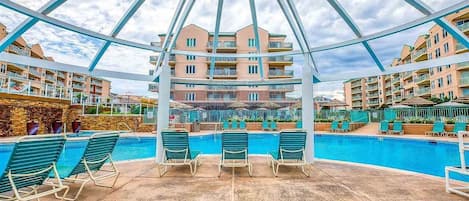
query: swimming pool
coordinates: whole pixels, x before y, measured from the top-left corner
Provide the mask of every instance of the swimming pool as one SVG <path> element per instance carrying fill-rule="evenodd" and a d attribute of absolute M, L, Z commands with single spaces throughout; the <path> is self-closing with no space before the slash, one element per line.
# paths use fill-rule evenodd
<path fill-rule="evenodd" d="M 459 165 L 459 155 L 456 143 L 428 141 L 429 140 L 414 140 L 382 137 L 339 135 L 330 135 L 322 134 L 320 135 L 315 135 L 315 157 L 323 159 L 335 160 L 375 165 L 417 172 L 442 177 L 444 176 L 444 167 L 448 165 Z M 155 139 L 151 137 L 143 137 L 139 139 L 134 137 L 121 137 L 113 153 L 113 159 L 117 161 L 137 159 L 142 159 L 155 157 Z M 249 154 L 265 154 L 272 150 L 276 149 L 278 145 L 278 134 L 249 134 Z M 190 145 L 192 150 L 199 150 L 204 154 L 220 154 L 221 150 L 221 135 L 190 136 Z M 65 149 L 58 163 L 59 166 L 68 166 L 76 163 L 83 152 L 86 142 L 84 141 L 68 141 L 65 146 Z M 3 170 L 12 149 L 14 145 L 11 144 L 7 145 L 0 145 L 0 170 Z M 469 158 L 469 154 L 465 155 Z"/>

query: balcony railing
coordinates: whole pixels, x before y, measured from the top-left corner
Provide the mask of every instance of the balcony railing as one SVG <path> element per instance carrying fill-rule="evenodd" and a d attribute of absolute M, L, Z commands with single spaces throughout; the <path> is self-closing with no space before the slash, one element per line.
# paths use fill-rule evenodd
<path fill-rule="evenodd" d="M 17 78 L 22 78 L 26 79 L 26 75 L 25 77 L 24 75 L 13 72 L 8 72 L 8 76 L 10 77 Z"/>
<path fill-rule="evenodd" d="M 379 95 L 379 93 L 368 93 L 367 96 L 370 97 L 378 97 Z"/>
<path fill-rule="evenodd" d="M 461 78 L 459 83 L 461 84 L 459 85 L 469 85 L 469 77 L 463 77 Z"/>
<path fill-rule="evenodd" d="M 465 62 L 464 62 L 456 64 L 458 70 L 459 69 L 468 68 L 469 66 L 469 61 Z"/>
<path fill-rule="evenodd" d="M 378 79 L 376 78 L 368 78 L 367 81 L 367 83 L 373 83 L 378 81 Z"/>
<path fill-rule="evenodd" d="M 207 99 L 209 101 L 235 101 L 237 100 L 236 97 L 214 97 L 208 96 Z"/>
<path fill-rule="evenodd" d="M 219 41 L 217 45 L 217 49 L 220 48 L 218 49 L 229 48 L 236 48 L 236 42 L 234 41 Z M 211 49 L 212 48 L 214 47 L 214 43 L 215 42 L 212 41 L 208 42 L 207 47 Z"/>
<path fill-rule="evenodd" d="M 392 79 L 392 83 L 399 82 L 400 81 L 400 77 L 396 77 Z"/>
<path fill-rule="evenodd" d="M 352 88 L 356 87 L 361 86 L 361 82 L 354 82 L 356 83 L 352 83 L 351 86 Z"/>
<path fill-rule="evenodd" d="M 415 83 L 422 82 L 420 81 L 428 80 L 429 79 L 429 75 L 427 74 L 423 74 L 425 75 L 416 76 L 415 79 Z"/>
<path fill-rule="evenodd" d="M 31 68 L 30 67 L 29 73 L 30 73 L 36 76 L 40 77 L 41 75 L 41 73 L 35 69 Z"/>
<path fill-rule="evenodd" d="M 358 103 L 353 103 L 352 106 L 355 107 L 362 107 L 362 102 L 356 102 Z"/>
<path fill-rule="evenodd" d="M 211 85 L 207 86 L 207 89 L 210 90 L 237 90 L 237 86 L 220 86 L 214 85 Z"/>
<path fill-rule="evenodd" d="M 361 100 L 362 98 L 362 96 L 360 95 L 354 95 L 353 97 L 352 95 L 352 100 Z"/>
<path fill-rule="evenodd" d="M 30 51 L 28 49 L 17 47 L 19 46 L 14 45 L 10 45 L 9 48 L 10 51 L 15 53 L 19 55 L 26 56 L 30 56 Z"/>
<path fill-rule="evenodd" d="M 78 84 L 72 84 L 72 87 L 76 89 L 84 89 L 84 85 Z"/>
<path fill-rule="evenodd" d="M 101 86 L 102 85 L 102 81 L 98 80 L 93 80 L 92 79 L 91 84 Z"/>
<path fill-rule="evenodd" d="M 272 101 L 284 101 L 288 100 L 284 97 L 271 97 L 273 96 L 269 97 L 269 100 Z"/>
<path fill-rule="evenodd" d="M 57 75 L 58 77 L 65 78 L 65 73 L 61 72 L 58 72 Z"/>
<path fill-rule="evenodd" d="M 62 87 L 66 87 L 65 86 L 64 82 L 57 82 L 57 85 Z"/>
<path fill-rule="evenodd" d="M 464 23 L 460 25 L 457 25 L 458 29 L 460 29 L 462 32 L 469 31 L 469 23 Z"/>
<path fill-rule="evenodd" d="M 416 60 L 415 59 L 420 57 L 421 56 L 425 54 L 427 54 L 427 50 L 426 48 L 423 48 L 419 49 L 413 52 L 412 55 L 412 59 Z"/>
<path fill-rule="evenodd" d="M 83 77 L 78 77 L 74 76 L 73 78 L 73 82 L 74 81 L 84 82 L 85 80 L 85 78 Z"/>
<path fill-rule="evenodd" d="M 401 96 L 397 96 L 393 98 L 393 101 L 401 101 L 402 99 L 402 97 Z"/>
<path fill-rule="evenodd" d="M 466 47 L 462 44 L 458 42 L 457 41 L 456 47 L 456 51 L 458 51 L 466 49 Z"/>
<path fill-rule="evenodd" d="M 417 95 L 421 95 L 430 94 L 430 88 L 428 87 L 424 88 L 421 88 L 417 90 Z"/>
<path fill-rule="evenodd" d="M 269 42 L 269 48 L 286 48 L 290 49 L 293 48 L 293 44 L 289 42 Z"/>
<path fill-rule="evenodd" d="M 358 90 L 356 89 L 354 90 L 352 90 L 353 95 L 354 94 L 357 93 L 361 93 L 362 92 L 359 88 Z"/>
<path fill-rule="evenodd" d="M 294 71 L 290 70 L 269 70 L 269 76 L 292 76 L 294 75 Z"/>
<path fill-rule="evenodd" d="M 227 57 L 215 57 L 215 62 L 236 62 L 237 60 L 237 58 Z M 211 62 L 211 58 L 207 58 L 209 62 L 210 60 Z"/>
<path fill-rule="evenodd" d="M 54 76 L 50 75 L 46 75 L 46 79 L 48 80 L 55 81 L 56 79 Z"/>
<path fill-rule="evenodd" d="M 273 57 L 269 57 L 268 61 L 269 60 L 271 62 L 293 62 L 293 57 L 289 56 L 277 56 Z"/>
<path fill-rule="evenodd" d="M 394 93 L 402 90 L 399 88 L 395 88 L 393 89 L 392 90 L 393 94 Z"/>
<path fill-rule="evenodd" d="M 386 84 L 385 82 L 385 86 L 386 88 L 391 87 L 391 82 L 387 82 Z"/>
<path fill-rule="evenodd" d="M 368 90 L 366 91 L 378 90 L 378 86 L 373 86 L 365 88 Z"/>
<path fill-rule="evenodd" d="M 213 73 L 214 76 L 235 76 L 237 75 L 237 71 L 234 69 L 215 69 Z M 210 75 L 210 71 L 207 71 L 207 75 L 209 76 Z"/>
<path fill-rule="evenodd" d="M 388 96 L 392 94 L 392 91 L 386 91 L 385 95 Z"/>
<path fill-rule="evenodd" d="M 373 101 L 370 100 L 366 102 L 369 104 L 367 105 L 378 105 L 379 103 L 379 101 L 377 100 L 371 100 Z"/>
<path fill-rule="evenodd" d="M 294 90 L 294 86 L 292 85 L 270 85 L 269 88 L 271 90 L 279 90 L 292 91 Z"/>

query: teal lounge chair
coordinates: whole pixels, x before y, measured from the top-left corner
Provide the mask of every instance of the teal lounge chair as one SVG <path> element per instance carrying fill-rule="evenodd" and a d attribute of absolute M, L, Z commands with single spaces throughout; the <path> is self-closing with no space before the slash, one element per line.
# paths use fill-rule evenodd
<path fill-rule="evenodd" d="M 350 122 L 348 121 L 343 121 L 342 124 L 341 128 L 337 129 L 339 130 L 337 131 L 346 132 L 350 131 Z"/>
<path fill-rule="evenodd" d="M 267 121 L 263 121 L 262 124 L 262 129 L 265 131 L 270 130 L 269 122 Z"/>
<path fill-rule="evenodd" d="M 279 146 L 277 150 L 270 152 L 272 159 L 271 164 L 274 175 L 277 176 L 279 167 L 280 165 L 287 166 L 301 166 L 302 171 L 306 176 L 310 175 L 305 171 L 304 167 L 307 163 L 305 157 L 305 149 L 306 137 L 307 133 L 303 130 L 290 130 L 288 131 L 284 131 L 280 132 L 279 142 Z"/>
<path fill-rule="evenodd" d="M 239 125 L 238 127 L 238 121 L 236 120 L 234 121 L 232 121 L 232 128 L 230 129 L 234 130 L 238 129 Z"/>
<path fill-rule="evenodd" d="M 433 124 L 433 128 L 432 131 L 427 132 L 424 134 L 429 135 L 435 136 L 436 135 L 440 136 L 443 135 L 444 135 L 445 130 L 444 129 L 444 123 L 440 121 L 438 121 Z"/>
<path fill-rule="evenodd" d="M 400 121 L 395 121 L 393 124 L 393 128 L 391 132 L 394 134 L 396 134 L 396 133 L 400 135 L 403 135 L 404 134 L 403 127 L 403 123 Z"/>
<path fill-rule="evenodd" d="M 247 121 L 243 120 L 241 121 L 239 127 L 240 125 L 240 129 L 245 130 L 246 130 L 246 122 Z"/>
<path fill-rule="evenodd" d="M 272 121 L 271 124 L 271 129 L 272 131 L 276 131 L 277 129 L 277 122 L 276 121 Z"/>
<path fill-rule="evenodd" d="M 163 162 L 158 164 L 160 166 L 164 166 L 163 174 L 158 166 L 160 176 L 164 175 L 167 171 L 167 166 L 178 166 L 185 165 L 189 166 L 192 176 L 194 176 L 197 170 L 197 166 L 201 165 L 200 164 L 199 159 L 200 151 L 190 151 L 188 132 L 184 131 L 165 130 L 161 132 L 164 154 Z"/>
<path fill-rule="evenodd" d="M 339 122 L 335 120 L 331 122 L 331 132 L 337 132 L 339 130 L 338 125 L 339 127 Z"/>
<path fill-rule="evenodd" d="M 64 196 L 68 193 L 69 187 L 63 184 L 61 180 L 57 179 L 57 184 L 46 182 L 51 172 L 53 173 L 55 177 L 60 178 L 56 165 L 65 143 L 65 136 L 56 134 L 54 135 L 48 135 L 28 136 L 19 138 L 15 144 L 10 158 L 5 169 L 0 176 L 0 200 L 31 200 L 46 196 L 55 194 L 64 190 Z M 41 186 L 48 186 L 52 188 L 48 191 L 47 188 L 38 188 Z M 7 160 L 5 157 L 0 160 Z"/>
<path fill-rule="evenodd" d="M 385 120 L 383 121 L 381 121 L 380 124 L 380 128 L 379 130 L 380 134 L 388 134 L 389 130 L 389 122 Z"/>
<path fill-rule="evenodd" d="M 230 124 L 229 126 L 229 122 L 225 120 L 224 122 L 223 120 L 223 130 L 229 130 Z"/>
<path fill-rule="evenodd" d="M 222 133 L 222 156 L 219 165 L 219 177 L 221 174 L 221 169 L 224 167 L 248 167 L 248 172 L 251 177 L 252 175 L 252 165 L 249 160 L 248 155 L 248 133 L 244 131 L 226 131 Z"/>
<path fill-rule="evenodd" d="M 302 121 L 300 120 L 296 122 L 296 127 L 297 129 L 301 129 L 302 127 Z"/>
<path fill-rule="evenodd" d="M 453 131 L 449 132 L 446 132 L 446 135 L 448 136 L 452 135 L 450 136 L 457 136 L 458 132 L 462 131 L 466 131 L 466 126 L 467 126 L 465 122 L 456 122 L 454 126 Z"/>
<path fill-rule="evenodd" d="M 62 197 L 66 200 L 76 200 L 79 196 L 86 184 L 92 181 L 97 186 L 113 188 L 120 174 L 112 159 L 111 155 L 116 145 L 119 138 L 119 132 L 106 132 L 104 133 L 97 133 L 90 136 L 84 152 L 77 164 L 74 166 L 69 167 L 58 165 L 59 172 L 64 182 L 76 183 L 77 182 L 81 183 L 81 186 L 73 198 Z M 111 185 L 102 184 L 102 181 L 110 178 L 113 178 Z M 110 169 L 104 169 L 103 167 L 108 160 L 111 167 Z M 58 198 L 62 198 L 57 195 L 55 196 Z"/>

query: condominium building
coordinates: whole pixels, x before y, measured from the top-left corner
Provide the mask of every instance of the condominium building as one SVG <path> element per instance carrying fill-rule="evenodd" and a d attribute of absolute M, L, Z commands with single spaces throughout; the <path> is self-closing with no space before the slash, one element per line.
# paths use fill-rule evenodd
<path fill-rule="evenodd" d="M 395 105 L 406 99 L 415 96 L 426 98 L 434 97 L 442 99 L 444 98 L 455 99 L 459 97 L 469 97 L 469 62 L 455 64 L 400 73 L 349 80 L 344 82 L 345 99 L 349 109 L 358 109 L 377 108 L 383 105 Z M 409 63 L 418 62 L 468 52 L 469 50 L 438 25 L 434 25 L 427 33 L 422 35 L 417 38 L 413 45 L 404 45 L 401 51 L 400 57 L 393 60 L 391 66 L 397 66 Z M 467 36 L 469 36 L 469 9 L 465 9 L 445 17 L 448 21 L 452 23 Z"/>
<path fill-rule="evenodd" d="M 273 102 L 283 106 L 294 104 L 296 100 L 292 100 L 286 97 L 286 93 L 294 91 L 293 85 L 263 86 L 201 86 L 189 85 L 181 85 L 171 86 L 171 99 L 198 107 L 210 108 L 211 107 L 225 107 L 234 102 L 243 102 L 251 106 L 257 106 L 265 102 Z M 293 70 L 288 70 L 285 68 L 293 64 L 293 57 L 285 56 L 262 58 L 262 70 L 260 67 L 257 58 L 216 58 L 214 66 L 213 79 L 228 80 L 261 80 L 261 70 L 264 72 L 264 79 L 293 78 Z M 181 78 L 210 79 L 210 70 L 211 58 L 199 57 L 188 55 L 171 55 L 169 61 L 172 76 Z M 218 46 L 215 50 L 219 53 L 228 53 L 251 54 L 256 52 L 256 46 L 253 26 L 249 25 L 235 32 L 220 32 Z M 182 29 L 176 43 L 175 49 L 202 52 L 212 52 L 213 48 L 214 33 L 208 31 L 196 25 L 191 24 Z M 292 50 L 292 43 L 285 42 L 286 35 L 269 33 L 266 29 L 258 28 L 261 52 L 271 52 L 288 51 Z M 158 91 L 157 84 L 153 83 L 149 85 L 149 91 Z M 154 64 L 158 56 L 152 56 L 149 61 Z M 160 41 L 164 41 L 166 34 L 159 34 Z"/>
<path fill-rule="evenodd" d="M 18 93 L 30 95 L 53 97 L 59 98 L 68 97 L 79 94 L 84 94 L 84 96 L 97 100 L 107 99 L 110 96 L 111 82 L 105 79 L 91 76 L 83 74 L 52 70 L 34 66 L 30 66 L 0 61 L 0 92 Z M 36 44 L 29 46 L 23 38 L 20 37 L 4 50 L 5 52 L 47 60 L 53 60 L 53 58 L 45 56 L 40 44 Z M 6 30 L 6 26 L 0 23 L 0 41 L 8 34 Z"/>

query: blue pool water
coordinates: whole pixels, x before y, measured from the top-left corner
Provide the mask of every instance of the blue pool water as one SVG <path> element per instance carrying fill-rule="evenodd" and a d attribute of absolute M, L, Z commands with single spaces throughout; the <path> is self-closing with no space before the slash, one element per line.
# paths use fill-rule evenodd
<path fill-rule="evenodd" d="M 438 176 L 444 176 L 444 167 L 450 165 L 459 165 L 459 155 L 456 143 L 438 142 L 430 142 L 426 140 L 414 140 L 390 138 L 358 136 L 334 135 L 315 135 L 315 157 L 319 158 L 368 164 L 394 168 L 428 174 Z M 113 153 L 113 159 L 117 161 L 148 158 L 155 157 L 155 138 L 144 138 L 124 137 L 119 139 L 118 144 Z M 249 154 L 265 154 L 272 150 L 276 149 L 278 145 L 278 134 L 249 134 Z M 221 148 L 220 135 L 206 135 L 202 136 L 190 136 L 190 145 L 192 150 L 198 150 L 205 154 L 220 154 Z M 69 166 L 76 163 L 83 152 L 87 141 L 68 141 L 62 154 L 58 164 L 60 166 Z M 4 169 L 12 149 L 14 145 L 11 144 L 7 145 L 0 145 L 0 170 Z M 469 158 L 469 154 L 465 155 Z"/>

